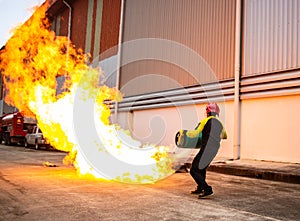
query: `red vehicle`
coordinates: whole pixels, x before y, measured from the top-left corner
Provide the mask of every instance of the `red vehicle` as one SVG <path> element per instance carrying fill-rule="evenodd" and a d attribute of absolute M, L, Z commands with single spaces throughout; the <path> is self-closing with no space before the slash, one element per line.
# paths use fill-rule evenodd
<path fill-rule="evenodd" d="M 5 144 L 6 145 L 10 145 L 14 143 L 24 144 L 26 133 L 27 135 L 28 131 L 31 131 L 32 129 L 36 124 L 35 120 L 34 120 L 30 118 L 26 118 L 19 112 L 15 112 L 17 113 L 12 113 L 4 115 L 0 118 L 0 142 L 1 144 L 3 140 Z"/>

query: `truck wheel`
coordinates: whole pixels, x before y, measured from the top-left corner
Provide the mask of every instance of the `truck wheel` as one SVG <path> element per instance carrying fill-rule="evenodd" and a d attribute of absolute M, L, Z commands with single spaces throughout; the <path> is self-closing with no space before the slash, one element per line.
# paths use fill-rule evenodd
<path fill-rule="evenodd" d="M 8 137 L 6 133 L 4 136 L 4 144 L 7 145 L 8 145 L 7 142 L 7 137 Z"/>
<path fill-rule="evenodd" d="M 5 139 L 5 145 L 10 146 L 11 144 L 11 139 L 9 135 L 10 134 L 6 134 Z"/>
<path fill-rule="evenodd" d="M 35 144 L 35 149 L 38 150 L 39 148 L 38 141 L 36 139 Z"/>
<path fill-rule="evenodd" d="M 11 144 L 11 139 L 8 135 L 8 146 L 12 145 Z"/>

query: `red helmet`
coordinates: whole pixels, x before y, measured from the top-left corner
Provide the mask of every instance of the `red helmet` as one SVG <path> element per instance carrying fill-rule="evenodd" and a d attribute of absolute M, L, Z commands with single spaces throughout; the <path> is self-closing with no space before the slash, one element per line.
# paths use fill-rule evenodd
<path fill-rule="evenodd" d="M 218 107 L 217 103 L 209 103 L 206 107 L 206 112 L 207 114 L 213 112 L 219 115 L 220 111 L 219 106 Z"/>

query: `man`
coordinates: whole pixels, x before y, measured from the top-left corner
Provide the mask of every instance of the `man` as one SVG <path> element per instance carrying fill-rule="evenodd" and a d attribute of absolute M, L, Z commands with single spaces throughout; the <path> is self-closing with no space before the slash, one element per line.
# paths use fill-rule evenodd
<path fill-rule="evenodd" d="M 225 129 L 222 124 L 217 118 L 220 112 L 219 106 L 215 103 L 209 103 L 206 107 L 206 112 L 207 118 L 203 119 L 199 124 L 195 130 L 187 131 L 186 135 L 191 138 L 196 137 L 202 132 L 202 139 L 201 146 L 200 150 L 193 160 L 191 170 L 190 168 L 190 173 L 193 178 L 197 184 L 197 189 L 191 192 L 193 194 L 199 194 L 199 198 L 202 198 L 206 196 L 212 195 L 213 193 L 212 187 L 207 184 L 206 179 L 206 170 L 217 153 L 220 146 L 221 139 L 227 139 L 227 134 Z"/>

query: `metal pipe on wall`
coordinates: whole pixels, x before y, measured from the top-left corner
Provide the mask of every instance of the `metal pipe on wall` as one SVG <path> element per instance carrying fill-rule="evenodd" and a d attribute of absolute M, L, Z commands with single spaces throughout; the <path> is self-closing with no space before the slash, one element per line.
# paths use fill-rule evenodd
<path fill-rule="evenodd" d="M 68 25 L 68 36 L 67 34 L 68 39 L 67 52 L 66 61 L 66 65 L 68 65 L 69 49 L 71 34 L 71 23 L 72 9 L 70 5 L 64 0 L 63 1 L 63 3 L 69 8 L 69 12 Z"/>
<path fill-rule="evenodd" d="M 117 54 L 118 59 L 117 68 L 116 85 L 116 89 L 120 90 L 120 71 L 122 63 L 121 59 L 122 59 L 121 55 L 122 47 L 123 29 L 124 14 L 125 0 L 121 0 L 121 5 L 120 20 L 119 31 L 118 48 L 118 56 Z M 118 103 L 116 100 L 114 107 L 114 118 L 117 123 L 118 117 Z"/>
<path fill-rule="evenodd" d="M 241 123 L 241 109 L 240 92 L 240 88 L 241 66 L 241 39 L 242 33 L 241 35 L 242 27 L 241 29 L 242 21 L 242 0 L 236 0 L 236 11 L 235 32 L 235 58 L 234 65 L 235 63 L 234 69 L 235 73 L 234 74 L 235 81 L 234 86 L 234 138 L 233 149 L 234 159 L 240 159 L 240 155 L 241 149 L 240 145 Z"/>

